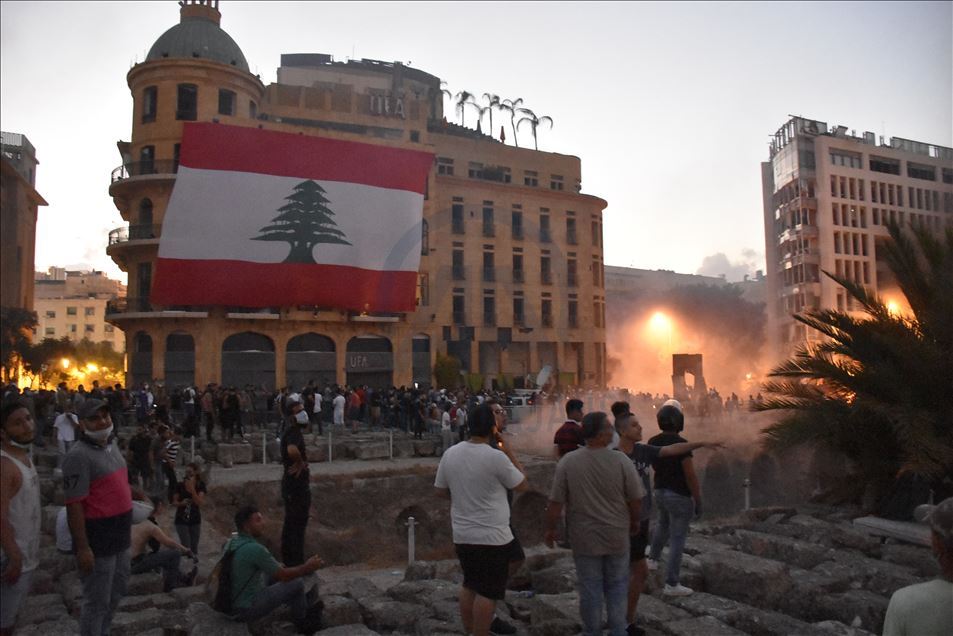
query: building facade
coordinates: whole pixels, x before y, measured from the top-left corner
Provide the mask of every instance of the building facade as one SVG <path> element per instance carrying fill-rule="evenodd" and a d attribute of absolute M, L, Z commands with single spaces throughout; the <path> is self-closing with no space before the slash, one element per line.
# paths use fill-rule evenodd
<path fill-rule="evenodd" d="M 448 354 L 460 359 L 464 371 L 481 376 L 483 384 L 517 385 L 549 364 L 566 384 L 601 386 L 605 381 L 604 293 L 602 235 L 603 199 L 581 193 L 581 164 L 577 157 L 511 147 L 475 131 L 445 122 L 440 78 L 402 64 L 368 60 L 336 62 L 324 54 L 283 55 L 277 83 L 265 87 L 250 71 L 241 50 L 220 26 L 221 15 L 215 1 L 183 3 L 180 23 L 158 38 L 143 63 L 135 65 L 126 76 L 134 101 L 131 141 L 120 143 L 123 165 L 114 170 L 110 192 L 127 225 L 110 232 L 108 253 L 129 276 L 128 297 L 110 304 L 108 320 L 126 332 L 130 383 L 163 377 L 169 384 L 206 383 L 300 386 L 309 381 L 379 386 L 430 385 L 437 354 Z M 251 310 L 239 307 L 161 307 L 148 299 L 164 214 L 175 180 L 183 123 L 207 121 L 429 151 L 436 155 L 423 205 L 423 238 L 416 311 L 397 315 L 360 314 L 327 307 L 296 306 Z"/>
<path fill-rule="evenodd" d="M 93 342 L 108 342 L 116 351 L 123 352 L 125 348 L 125 338 L 122 331 L 106 321 L 106 310 L 109 302 L 125 295 L 125 286 L 119 281 L 109 279 L 101 271 L 69 271 L 62 268 L 53 267 L 46 273 L 37 273 L 35 279 L 34 303 L 38 321 L 34 340 L 49 338 L 60 339 L 66 337 L 73 341 L 87 339 Z"/>
<path fill-rule="evenodd" d="M 869 131 L 859 135 L 843 126 L 828 127 L 826 123 L 794 116 L 775 133 L 768 162 L 762 163 L 762 174 L 767 274 L 769 346 L 775 361 L 790 355 L 798 345 L 820 337 L 792 318 L 793 313 L 822 308 L 849 311 L 857 309 L 841 286 L 821 273 L 826 271 L 871 288 L 886 298 L 903 302 L 882 258 L 882 245 L 889 237 L 885 224 L 893 221 L 908 226 L 923 226 L 938 234 L 953 226 L 953 149 L 895 137 L 886 142 Z"/>
<path fill-rule="evenodd" d="M 35 188 L 36 168 L 38 164 L 34 147 L 23 134 L 2 132 L 2 155 L 0 159 L 0 304 L 5 308 L 14 308 L 32 311 L 34 306 L 33 291 L 33 275 L 35 251 L 35 242 L 38 207 L 48 205 Z"/>

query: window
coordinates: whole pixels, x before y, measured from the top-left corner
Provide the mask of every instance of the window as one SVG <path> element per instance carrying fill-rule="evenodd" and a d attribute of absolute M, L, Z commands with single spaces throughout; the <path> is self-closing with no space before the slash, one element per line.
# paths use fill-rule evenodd
<path fill-rule="evenodd" d="M 482 178 L 483 163 L 469 162 L 468 173 L 469 178 Z"/>
<path fill-rule="evenodd" d="M 596 221 L 591 221 L 591 241 L 593 247 L 599 247 L 599 240 L 601 236 L 601 232 L 599 229 L 599 223 Z"/>
<path fill-rule="evenodd" d="M 95 331 L 95 325 L 91 324 L 85 324 L 84 327 L 84 332 L 87 333 L 94 333 Z"/>
<path fill-rule="evenodd" d="M 483 237 L 492 237 L 495 235 L 494 222 L 494 208 L 486 206 L 488 202 L 484 202 L 484 207 L 482 208 L 483 230 Z"/>
<path fill-rule="evenodd" d="M 77 331 L 77 325 L 75 324 L 69 324 L 68 326 L 70 333 L 76 333 Z"/>
<path fill-rule="evenodd" d="M 218 96 L 218 114 L 232 116 L 236 113 L 235 112 L 236 94 L 232 91 L 224 89 L 219 89 Z"/>
<path fill-rule="evenodd" d="M 551 175 L 550 188 L 552 190 L 560 191 L 564 190 L 564 180 L 563 176 L 559 175 Z"/>
<path fill-rule="evenodd" d="M 521 297 L 513 297 L 513 324 L 516 326 L 523 326 L 525 323 L 525 318 L 524 299 Z"/>
<path fill-rule="evenodd" d="M 491 251 L 483 251 L 483 276 L 482 278 L 484 282 L 491 282 L 495 281 L 494 253 Z"/>
<path fill-rule="evenodd" d="M 953 184 L 953 169 L 946 168 L 942 168 L 942 179 L 943 183 L 948 184 Z"/>
<path fill-rule="evenodd" d="M 418 275 L 418 282 L 417 305 L 420 306 L 429 306 L 429 275 L 425 273 Z"/>
<path fill-rule="evenodd" d="M 464 234 L 464 207 L 462 203 L 454 203 L 452 206 L 452 232 L 455 234 Z"/>
<path fill-rule="evenodd" d="M 568 305 L 568 328 L 578 328 L 578 300 L 569 300 Z"/>
<path fill-rule="evenodd" d="M 551 259 L 547 254 L 541 257 L 540 266 L 541 284 L 552 284 Z"/>
<path fill-rule="evenodd" d="M 523 240 L 523 215 L 521 210 L 513 210 L 511 218 L 512 220 L 512 238 L 515 240 Z"/>
<path fill-rule="evenodd" d="M 598 257 L 593 257 L 592 266 L 593 282 L 593 286 L 597 288 L 601 287 L 601 276 L 602 268 Z"/>
<path fill-rule="evenodd" d="M 900 163 L 898 160 L 871 155 L 869 159 L 869 168 L 871 171 L 885 173 L 887 174 L 900 175 Z"/>
<path fill-rule="evenodd" d="M 539 240 L 546 243 L 551 242 L 550 225 L 550 217 L 547 210 L 544 214 L 541 210 L 540 221 L 540 235 Z"/>
<path fill-rule="evenodd" d="M 76 316 L 77 314 L 77 307 L 73 306 L 69 306 L 68 308 L 67 306 L 67 315 L 70 316 Z"/>
<path fill-rule="evenodd" d="M 513 281 L 519 283 L 524 282 L 523 255 L 521 254 L 514 253 L 512 258 L 513 276 Z"/>
<path fill-rule="evenodd" d="M 198 89 L 196 85 L 192 84 L 179 84 L 177 88 L 176 120 L 182 120 L 193 121 L 197 119 L 197 99 Z"/>
<path fill-rule="evenodd" d="M 155 174 L 155 166 L 154 162 L 155 158 L 155 147 L 151 145 L 141 147 L 139 156 L 140 162 L 138 175 Z"/>
<path fill-rule="evenodd" d="M 87 316 L 94 316 L 95 314 L 95 307 L 85 307 L 84 310 L 84 315 Z"/>
<path fill-rule="evenodd" d="M 931 181 L 936 181 L 936 170 L 934 166 L 918 164 L 911 162 L 907 162 L 907 175 L 912 178 Z"/>
<path fill-rule="evenodd" d="M 452 315 L 454 324 L 460 325 L 465 323 L 465 305 L 464 296 L 461 294 L 454 294 L 452 300 Z"/>
<path fill-rule="evenodd" d="M 485 295 L 483 299 L 483 321 L 485 326 L 492 326 L 496 325 L 496 317 L 495 298 L 491 295 Z"/>
<path fill-rule="evenodd" d="M 452 274 L 453 280 L 464 280 L 464 268 L 463 249 L 454 249 L 452 253 Z"/>
<path fill-rule="evenodd" d="M 541 303 L 541 318 L 542 326 L 547 327 L 552 327 L 553 323 L 552 308 L 552 299 L 543 299 Z"/>
<path fill-rule="evenodd" d="M 46 318 L 56 318 L 56 312 L 52 310 L 48 310 L 45 312 Z"/>
<path fill-rule="evenodd" d="M 437 157 L 437 175 L 452 176 L 454 175 L 454 161 L 452 158 L 442 157 Z"/>
<path fill-rule="evenodd" d="M 852 168 L 860 169 L 862 166 L 861 155 L 842 150 L 831 149 L 830 154 L 830 158 L 832 165 L 842 166 Z"/>
<path fill-rule="evenodd" d="M 144 88 L 143 92 L 142 101 L 142 123 L 154 122 L 156 118 L 157 106 L 157 87 L 153 86 Z"/>
<path fill-rule="evenodd" d="M 114 331 L 114 326 L 110 324 L 105 324 L 104 327 L 104 332 L 107 333 L 113 333 Z"/>
<path fill-rule="evenodd" d="M 524 172 L 524 185 L 531 187 L 538 187 L 538 173 L 535 171 L 530 171 L 528 170 Z"/>
<path fill-rule="evenodd" d="M 46 327 L 44 331 L 45 336 L 55 336 L 55 328 L 53 327 Z"/>
<path fill-rule="evenodd" d="M 420 141 L 420 133 L 421 132 L 413 130 L 415 131 L 410 131 L 410 141 L 415 143 L 419 143 Z"/>
<path fill-rule="evenodd" d="M 576 224 L 576 218 L 566 218 L 566 227 L 567 243 L 571 245 L 575 245 L 579 242 L 577 241 Z"/>
<path fill-rule="evenodd" d="M 570 258 L 567 262 L 567 285 L 571 287 L 575 287 L 578 283 L 577 276 L 577 262 L 575 258 Z"/>
<path fill-rule="evenodd" d="M 253 119 L 257 119 L 257 105 L 255 101 L 249 100 L 249 116 Z"/>

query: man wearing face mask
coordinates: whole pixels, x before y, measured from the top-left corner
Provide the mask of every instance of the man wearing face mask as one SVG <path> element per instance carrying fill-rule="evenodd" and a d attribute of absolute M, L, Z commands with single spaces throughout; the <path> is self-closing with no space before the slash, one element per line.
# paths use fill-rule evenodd
<path fill-rule="evenodd" d="M 80 633 L 84 636 L 100 636 L 109 633 L 113 613 L 126 592 L 130 569 L 130 546 L 132 511 L 132 496 L 127 476 L 127 465 L 115 441 L 108 403 L 101 400 L 87 399 L 79 409 L 80 439 L 70 450 L 63 462 L 64 493 L 69 526 L 83 589 L 83 601 L 80 622 Z"/>
<path fill-rule="evenodd" d="M 281 546 L 282 558 L 285 566 L 290 567 L 304 563 L 304 539 L 309 513 L 311 498 L 309 485 L 310 477 L 305 444 L 302 430 L 309 422 L 308 415 L 300 398 L 289 399 L 287 406 L 290 412 L 288 427 L 281 437 L 281 454 L 284 467 L 281 490 L 285 508 L 285 517 L 282 532 Z"/>
<path fill-rule="evenodd" d="M 40 495 L 37 472 L 29 456 L 30 445 L 34 437 L 33 419 L 26 405 L 14 401 L 5 405 L 0 413 L 0 488 L 0 576 L 0 635 L 12 634 L 19 607 L 29 591 L 33 573 L 39 564 L 40 510 Z"/>

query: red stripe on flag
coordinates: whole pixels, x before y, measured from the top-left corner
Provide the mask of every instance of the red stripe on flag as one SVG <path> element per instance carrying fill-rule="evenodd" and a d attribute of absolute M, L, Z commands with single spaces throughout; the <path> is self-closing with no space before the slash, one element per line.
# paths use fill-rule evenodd
<path fill-rule="evenodd" d="M 425 152 L 364 143 L 251 128 L 209 123 L 189 123 L 184 127 L 179 164 L 192 168 L 242 172 L 356 183 L 384 188 L 403 190 L 423 194 L 434 154 Z"/>
<path fill-rule="evenodd" d="M 158 305 L 177 305 L 209 306 L 218 305 L 250 307 L 254 308 L 305 305 L 374 312 L 413 312 L 416 308 L 417 273 L 412 271 L 378 271 L 338 265 L 283 263 L 254 263 L 231 260 L 192 260 L 159 258 L 157 262 L 155 279 L 150 299 Z"/>

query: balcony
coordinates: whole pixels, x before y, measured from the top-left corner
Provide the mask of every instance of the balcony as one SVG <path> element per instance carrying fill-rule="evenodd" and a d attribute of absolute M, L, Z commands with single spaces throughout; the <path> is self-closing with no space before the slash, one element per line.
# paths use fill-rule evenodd
<path fill-rule="evenodd" d="M 157 239 L 161 231 L 161 225 L 146 224 L 144 225 L 130 225 L 117 228 L 109 232 L 108 237 L 108 245 L 110 246 L 131 241 L 150 240 Z"/>
<path fill-rule="evenodd" d="M 147 297 L 124 297 L 111 300 L 107 302 L 105 315 L 107 320 L 120 320 L 126 318 L 157 317 L 208 317 L 208 307 L 190 306 L 175 306 L 165 307 L 161 309 L 153 305 Z"/>
<path fill-rule="evenodd" d="M 177 173 L 178 166 L 179 162 L 175 160 L 149 160 L 143 161 L 126 163 L 116 168 L 112 171 L 111 180 L 112 184 L 131 178 L 158 175 L 173 175 Z"/>

